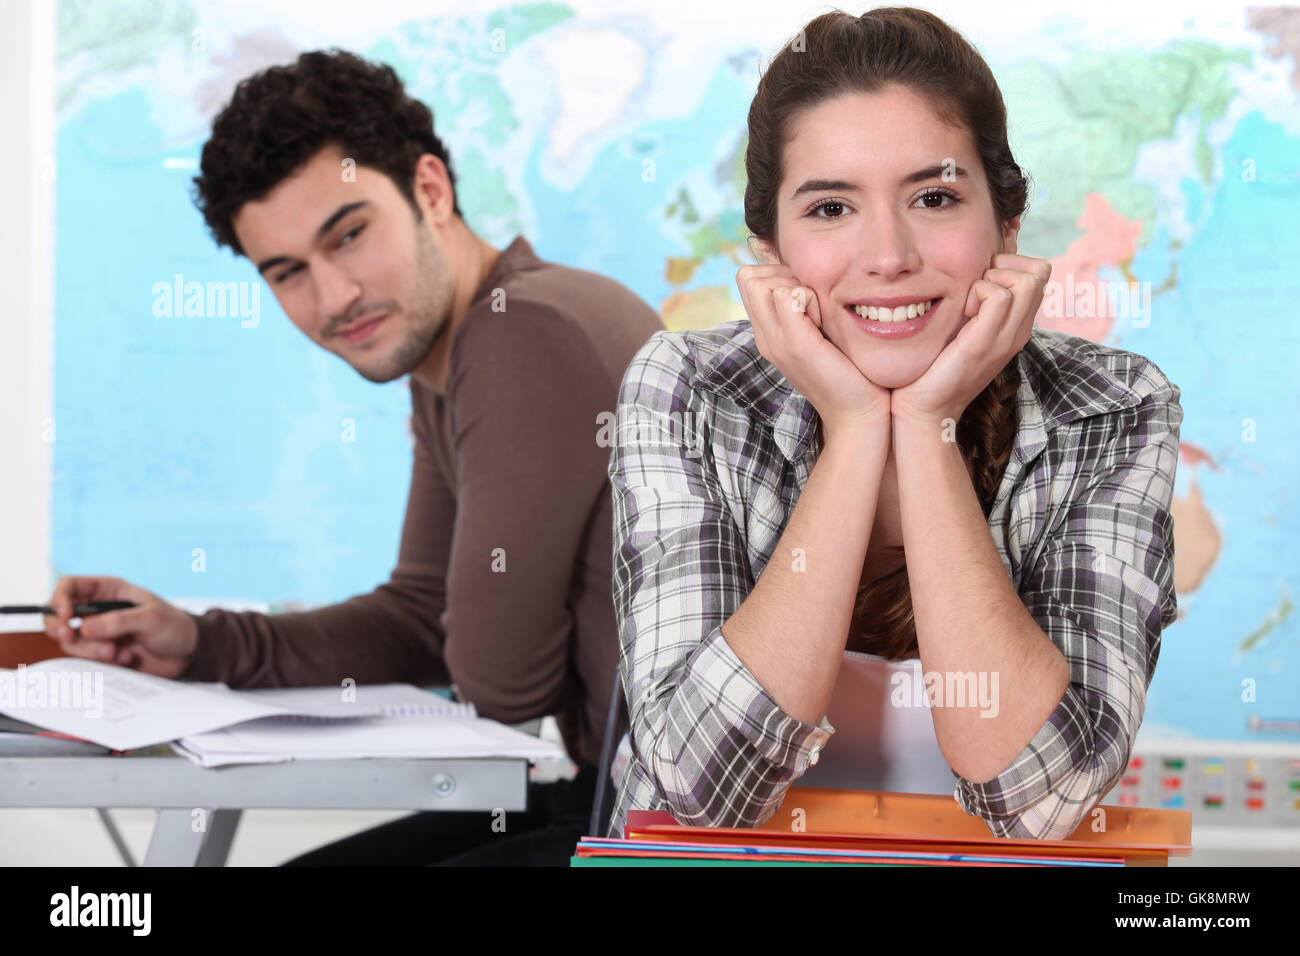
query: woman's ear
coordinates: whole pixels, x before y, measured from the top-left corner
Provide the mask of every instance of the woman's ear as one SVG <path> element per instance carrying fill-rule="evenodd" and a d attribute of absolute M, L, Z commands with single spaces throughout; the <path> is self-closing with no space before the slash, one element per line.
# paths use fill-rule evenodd
<path fill-rule="evenodd" d="M 1021 224 L 1020 216 L 1018 216 L 1008 222 L 1004 228 L 1002 240 L 1002 254 L 1017 254 L 1017 239 Z"/>
<path fill-rule="evenodd" d="M 767 265 L 780 264 L 780 258 L 772 243 L 751 235 L 748 242 L 752 254 L 758 264 Z"/>

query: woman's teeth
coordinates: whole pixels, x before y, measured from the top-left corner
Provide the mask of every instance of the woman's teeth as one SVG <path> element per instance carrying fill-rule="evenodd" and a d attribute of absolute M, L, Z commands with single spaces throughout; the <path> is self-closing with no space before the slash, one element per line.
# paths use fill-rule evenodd
<path fill-rule="evenodd" d="M 922 302 L 898 307 L 892 309 L 872 306 L 854 306 L 854 311 L 860 316 L 867 319 L 886 323 L 901 322 L 915 318 L 928 312 L 935 300 L 927 300 Z"/>

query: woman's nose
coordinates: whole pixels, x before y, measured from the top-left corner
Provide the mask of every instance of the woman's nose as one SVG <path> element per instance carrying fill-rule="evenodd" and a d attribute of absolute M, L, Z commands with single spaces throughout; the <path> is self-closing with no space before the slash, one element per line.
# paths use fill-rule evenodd
<path fill-rule="evenodd" d="M 857 257 L 857 265 L 863 273 L 876 276 L 885 281 L 891 280 L 900 274 L 914 268 L 919 262 L 912 235 L 904 222 L 898 217 L 893 215 L 877 216 L 869 221 L 864 229 Z"/>

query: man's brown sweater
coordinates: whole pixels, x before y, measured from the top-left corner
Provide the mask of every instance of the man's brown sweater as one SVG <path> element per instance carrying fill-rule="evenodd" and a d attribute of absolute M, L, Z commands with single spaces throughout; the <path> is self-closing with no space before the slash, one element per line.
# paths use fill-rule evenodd
<path fill-rule="evenodd" d="M 213 609 L 198 618 L 199 650 L 182 677 L 245 687 L 387 682 L 452 683 L 482 716 L 511 723 L 555 713 L 573 760 L 597 761 L 619 651 L 612 599 L 612 514 L 607 469 L 611 449 L 598 440 L 600 412 L 614 413 L 621 377 L 636 351 L 663 325 L 657 313 L 624 286 L 603 276 L 541 261 L 526 240 L 518 236 L 497 258 L 454 333 L 445 396 L 410 378 L 415 457 L 397 565 L 388 581 L 371 592 L 316 610 L 269 615 Z"/>

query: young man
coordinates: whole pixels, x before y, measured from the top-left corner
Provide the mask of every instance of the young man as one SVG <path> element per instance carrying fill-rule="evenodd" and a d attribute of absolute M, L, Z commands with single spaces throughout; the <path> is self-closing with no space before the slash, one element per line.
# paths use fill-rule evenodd
<path fill-rule="evenodd" d="M 315 611 L 274 615 L 218 610 L 190 616 L 135 585 L 107 577 L 64 577 L 56 586 L 46 627 L 68 653 L 108 660 L 167 677 L 219 680 L 238 687 L 384 682 L 451 683 L 485 717 L 514 723 L 555 713 L 579 774 L 576 781 L 530 787 L 528 813 L 511 815 L 506 834 L 495 832 L 488 813 L 420 813 L 299 858 L 310 863 L 567 862 L 589 812 L 619 646 L 612 602 L 611 496 L 606 472 L 610 451 L 597 440 L 599 413 L 613 411 L 622 374 L 638 348 L 663 325 L 654 311 L 626 288 L 605 277 L 541 261 L 521 236 L 499 251 L 473 233 L 461 217 L 450 162 L 426 106 L 408 97 L 394 72 L 341 51 L 304 53 L 293 66 L 271 68 L 240 83 L 203 150 L 196 200 L 215 239 L 252 261 L 295 326 L 375 383 L 410 374 L 414 463 L 397 568 L 376 591 Z M 125 598 L 139 607 L 89 618 L 74 632 L 68 625 L 74 601 Z"/>

